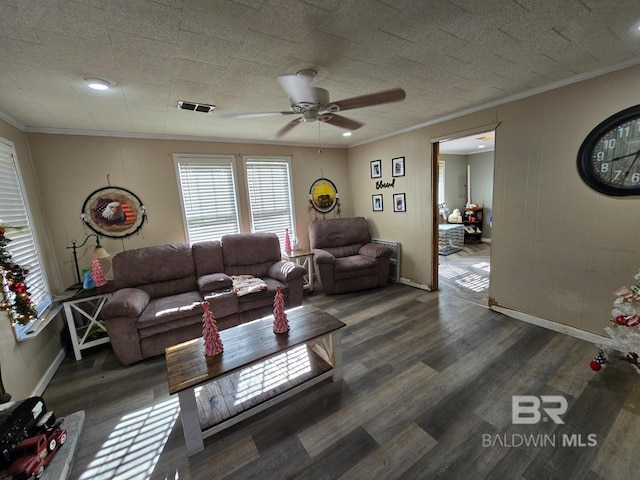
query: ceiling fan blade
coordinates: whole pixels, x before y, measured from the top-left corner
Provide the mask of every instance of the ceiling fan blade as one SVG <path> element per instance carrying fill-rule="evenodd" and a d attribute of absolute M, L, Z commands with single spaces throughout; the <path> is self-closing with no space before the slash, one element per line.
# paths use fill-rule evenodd
<path fill-rule="evenodd" d="M 239 113 L 217 114 L 216 115 L 217 118 L 237 119 L 248 118 L 254 118 L 274 116 L 281 116 L 286 115 L 293 114 L 293 112 L 287 111 L 282 111 L 280 112 L 255 112 Z"/>
<path fill-rule="evenodd" d="M 283 127 L 276 133 L 276 138 L 279 138 L 283 136 L 291 130 L 296 126 L 303 121 L 303 117 L 298 117 L 300 118 L 295 119 L 288 123 Z"/>
<path fill-rule="evenodd" d="M 278 82 L 292 100 L 294 104 L 301 103 L 309 103 L 313 104 L 317 103 L 317 99 L 316 90 L 311 85 L 312 77 L 305 75 L 292 74 L 294 75 L 283 75 L 278 77 Z"/>
<path fill-rule="evenodd" d="M 370 94 L 346 99 L 331 103 L 327 108 L 331 111 L 341 111 L 365 107 L 400 101 L 404 100 L 406 97 L 406 93 L 402 88 L 397 88 Z"/>
<path fill-rule="evenodd" d="M 332 113 L 327 113 L 319 116 L 317 120 L 334 125 L 351 131 L 356 130 L 363 126 L 364 124 L 348 118 Z"/>

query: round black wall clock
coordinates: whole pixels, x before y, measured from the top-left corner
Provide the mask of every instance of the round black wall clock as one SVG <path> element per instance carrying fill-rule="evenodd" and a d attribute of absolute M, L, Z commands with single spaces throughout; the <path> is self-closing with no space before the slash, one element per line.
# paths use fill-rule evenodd
<path fill-rule="evenodd" d="M 146 210 L 139 197 L 129 190 L 118 187 L 104 187 L 95 191 L 88 196 L 82 207 L 81 218 L 90 229 L 100 235 L 113 238 L 123 238 L 134 234 L 141 228 L 146 216 Z"/>
<path fill-rule="evenodd" d="M 636 105 L 615 114 L 603 121 L 590 132 L 583 142 L 578 152 L 577 161 L 578 172 L 585 183 L 598 192 L 612 196 L 619 196 L 640 195 L 640 105 Z"/>

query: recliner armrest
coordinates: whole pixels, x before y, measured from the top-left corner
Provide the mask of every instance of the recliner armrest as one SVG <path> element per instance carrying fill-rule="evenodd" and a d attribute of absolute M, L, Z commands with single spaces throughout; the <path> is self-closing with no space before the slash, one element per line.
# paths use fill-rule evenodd
<path fill-rule="evenodd" d="M 330 253 L 324 250 L 320 249 L 312 249 L 312 253 L 314 254 L 314 262 L 318 264 L 331 264 L 335 263 L 335 256 Z"/>
<path fill-rule="evenodd" d="M 268 271 L 268 276 L 284 283 L 287 283 L 292 280 L 302 277 L 306 272 L 305 268 L 290 261 L 279 261 L 271 266 Z"/>
<path fill-rule="evenodd" d="M 391 248 L 381 244 L 377 243 L 369 243 L 362 246 L 359 251 L 359 254 L 375 258 L 381 258 L 390 257 L 393 253 Z"/>
<path fill-rule="evenodd" d="M 106 319 L 117 317 L 130 317 L 137 318 L 147 306 L 150 300 L 150 296 L 147 292 L 137 288 L 124 288 L 116 291 L 113 295 L 105 304 L 101 311 L 101 318 Z"/>

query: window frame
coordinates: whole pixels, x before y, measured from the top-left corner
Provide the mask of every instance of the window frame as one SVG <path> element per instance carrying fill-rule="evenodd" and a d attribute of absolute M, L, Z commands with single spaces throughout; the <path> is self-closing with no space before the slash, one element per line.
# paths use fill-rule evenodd
<path fill-rule="evenodd" d="M 182 215 L 184 232 L 186 241 L 192 244 L 204 239 L 193 239 L 189 229 L 189 222 L 185 200 L 181 171 L 181 164 L 190 163 L 209 165 L 224 165 L 230 167 L 231 170 L 234 201 L 238 233 L 242 231 L 242 216 L 239 202 L 238 187 L 238 179 L 236 161 L 235 155 L 223 154 L 188 154 L 181 153 L 177 154 L 173 154 L 174 165 Z M 210 237 L 206 240 L 219 240 L 221 236 L 229 233 L 226 232 L 219 236 Z"/>
<path fill-rule="evenodd" d="M 29 237 L 26 241 L 30 243 L 31 250 L 20 257 L 33 256 L 34 260 L 27 264 L 24 260 L 11 259 L 29 270 L 26 280 L 27 287 L 30 291 L 30 296 L 36 305 L 37 317 L 24 326 L 12 320 L 8 311 L 7 315 L 11 324 L 13 333 L 16 341 L 22 341 L 36 335 L 49 319 L 48 315 L 53 303 L 53 297 L 48 278 L 47 266 L 43 260 L 42 249 L 39 241 L 37 229 L 34 220 L 31 207 L 25 186 L 19 160 L 13 142 L 0 137 L 0 150 L 11 158 L 15 172 L 15 184 L 20 194 L 27 224 L 25 229 L 18 232 L 9 230 L 5 232 L 6 237 L 17 240 L 11 237 L 23 236 L 28 233 Z M 37 263 L 39 274 L 36 282 L 33 282 L 33 266 L 33 262 Z M 33 284 L 40 284 L 43 291 L 39 295 L 31 290 Z M 9 177 L 13 184 L 14 179 Z"/>

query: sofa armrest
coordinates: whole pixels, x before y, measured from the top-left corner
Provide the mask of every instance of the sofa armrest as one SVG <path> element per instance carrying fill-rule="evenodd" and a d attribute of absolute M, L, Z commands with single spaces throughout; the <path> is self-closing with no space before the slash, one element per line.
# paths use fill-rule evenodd
<path fill-rule="evenodd" d="M 271 266 L 268 271 L 268 276 L 284 283 L 303 277 L 306 272 L 305 268 L 290 261 L 279 261 Z"/>
<path fill-rule="evenodd" d="M 319 264 L 335 264 L 335 257 L 330 253 L 324 250 L 320 249 L 313 249 L 312 252 L 314 255 L 314 263 Z"/>
<path fill-rule="evenodd" d="M 362 246 L 359 251 L 359 254 L 362 255 L 375 258 L 383 258 L 390 257 L 393 253 L 391 248 L 381 244 L 375 243 L 369 243 Z"/>
<path fill-rule="evenodd" d="M 150 297 L 148 293 L 140 289 L 134 288 L 124 288 L 116 291 L 113 295 L 105 304 L 101 311 L 101 317 L 107 319 L 117 317 L 130 317 L 137 318 L 149 303 Z"/>
<path fill-rule="evenodd" d="M 230 276 L 224 273 L 214 273 L 200 276 L 197 280 L 198 287 L 200 292 L 204 295 L 214 292 L 218 290 L 230 288 L 233 284 L 233 282 Z"/>

